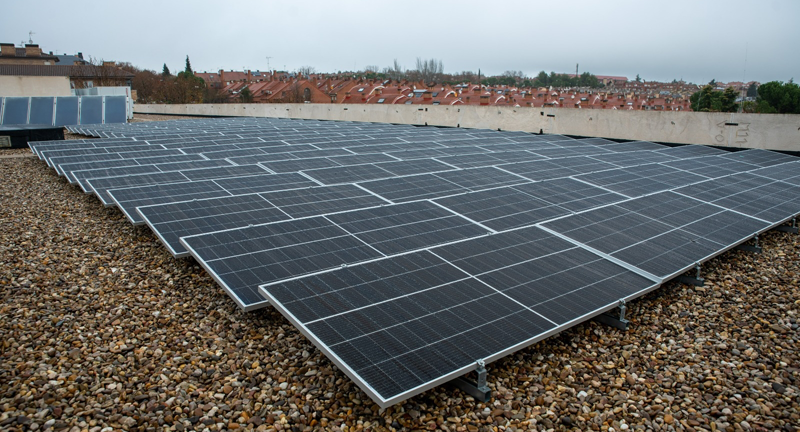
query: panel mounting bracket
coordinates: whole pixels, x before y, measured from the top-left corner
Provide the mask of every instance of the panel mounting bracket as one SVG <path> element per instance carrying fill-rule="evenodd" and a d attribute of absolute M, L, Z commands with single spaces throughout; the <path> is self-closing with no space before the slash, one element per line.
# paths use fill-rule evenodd
<path fill-rule="evenodd" d="M 627 309 L 625 300 L 619 300 L 619 311 L 620 309 L 619 317 L 615 317 L 615 316 L 608 313 L 604 313 L 594 317 L 594 320 L 601 323 L 618 329 L 623 331 L 627 331 L 630 325 L 630 321 L 625 318 L 626 313 Z"/>
<path fill-rule="evenodd" d="M 739 245 L 734 249 L 741 250 L 756 253 L 762 253 L 762 249 L 759 245 L 759 237 L 760 236 L 756 235 L 754 236 L 755 244 L 753 245 L 749 245 L 743 244 Z"/>
<path fill-rule="evenodd" d="M 477 373 L 477 382 L 464 377 L 458 377 L 449 382 L 450 384 L 470 395 L 480 402 L 488 402 L 491 398 L 491 389 L 486 385 L 487 371 L 483 360 L 478 360 L 475 372 Z"/>
<path fill-rule="evenodd" d="M 792 217 L 792 225 L 790 226 L 782 225 L 775 228 L 777 231 L 798 234 L 799 230 L 796 224 L 796 217 Z"/>
<path fill-rule="evenodd" d="M 696 273 L 696 277 L 687 276 L 683 275 L 678 277 L 678 280 L 682 283 L 690 285 L 699 286 L 704 286 L 704 279 L 701 275 L 701 266 L 699 262 L 695 264 Z"/>

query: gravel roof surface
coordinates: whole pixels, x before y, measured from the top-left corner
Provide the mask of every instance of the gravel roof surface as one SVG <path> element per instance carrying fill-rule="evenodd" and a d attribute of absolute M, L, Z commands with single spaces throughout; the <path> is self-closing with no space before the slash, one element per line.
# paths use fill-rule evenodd
<path fill-rule="evenodd" d="M 441 386 L 382 411 L 276 311 L 269 308 L 245 314 L 192 259 L 173 259 L 147 227 L 132 227 L 117 209 L 105 209 L 95 197 L 81 193 L 35 157 L 0 158 L 0 430 L 314 430 L 377 430 L 408 429 L 457 431 L 502 430 L 726 430 L 794 431 L 800 423 L 800 235 L 772 232 L 762 235 L 763 255 L 734 250 L 704 264 L 705 288 L 671 283 L 629 305 L 628 317 L 634 326 L 627 334 L 591 321 L 488 365 L 492 401 L 481 404 L 457 390 Z"/>

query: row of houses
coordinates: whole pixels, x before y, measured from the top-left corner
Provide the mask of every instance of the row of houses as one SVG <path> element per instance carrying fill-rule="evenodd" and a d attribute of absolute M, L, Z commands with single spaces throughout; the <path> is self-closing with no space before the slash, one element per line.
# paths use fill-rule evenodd
<path fill-rule="evenodd" d="M 663 93 L 655 90 L 627 91 L 613 89 L 614 84 L 624 84 L 623 77 L 616 77 L 618 82 L 608 81 L 613 90 L 528 88 L 501 85 L 489 86 L 466 83 L 455 85 L 431 85 L 405 80 L 388 80 L 319 75 L 295 76 L 286 73 L 253 71 L 220 71 L 216 73 L 197 73 L 210 87 L 219 89 L 231 102 L 248 101 L 256 103 L 314 103 L 359 104 L 454 105 L 502 106 L 513 107 L 554 107 L 588 109 L 684 111 L 690 110 L 689 91 Z"/>

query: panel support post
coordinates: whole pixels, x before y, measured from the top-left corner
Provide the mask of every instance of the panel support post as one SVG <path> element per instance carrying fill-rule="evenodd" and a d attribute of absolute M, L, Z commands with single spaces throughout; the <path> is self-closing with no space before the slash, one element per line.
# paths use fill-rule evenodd
<path fill-rule="evenodd" d="M 696 263 L 695 267 L 696 271 L 696 277 L 686 276 L 679 276 L 678 279 L 681 283 L 697 286 L 704 286 L 704 280 L 701 275 L 701 268 L 700 263 Z"/>
<path fill-rule="evenodd" d="M 799 231 L 796 224 L 796 217 L 792 217 L 792 225 L 790 226 L 783 225 L 776 227 L 776 231 L 798 234 Z"/>
<path fill-rule="evenodd" d="M 625 318 L 627 308 L 624 300 L 620 300 L 619 305 L 620 314 L 618 318 L 608 313 L 604 313 L 599 315 L 594 318 L 594 320 L 601 323 L 618 329 L 626 332 L 629 328 L 630 321 Z"/>
<path fill-rule="evenodd" d="M 478 359 L 476 372 L 477 374 L 477 382 L 464 377 L 458 377 L 451 381 L 450 384 L 470 395 L 480 402 L 488 402 L 491 398 L 491 389 L 486 385 L 487 373 L 484 362 Z"/>
<path fill-rule="evenodd" d="M 762 253 L 762 249 L 759 245 L 759 236 L 757 235 L 754 237 L 755 243 L 754 245 L 749 245 L 743 244 L 739 245 L 734 249 L 741 250 L 756 253 Z"/>

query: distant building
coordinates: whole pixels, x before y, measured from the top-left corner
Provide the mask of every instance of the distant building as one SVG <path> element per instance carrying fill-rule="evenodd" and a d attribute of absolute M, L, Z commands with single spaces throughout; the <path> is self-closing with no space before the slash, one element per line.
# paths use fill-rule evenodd
<path fill-rule="evenodd" d="M 0 76 L 9 76 L 27 77 L 28 82 L 33 77 L 68 77 L 71 89 L 88 88 L 99 86 L 125 86 L 130 87 L 134 75 L 117 67 L 114 62 L 105 62 L 101 65 L 92 65 L 84 59 L 82 53 L 75 55 L 61 55 L 45 54 L 37 44 L 26 44 L 24 48 L 17 47 L 11 43 L 0 43 Z"/>
<path fill-rule="evenodd" d="M 27 44 L 22 48 L 17 47 L 12 43 L 0 43 L 0 65 L 55 65 L 58 61 L 58 57 L 51 54 L 44 54 L 37 44 Z"/>
<path fill-rule="evenodd" d="M 125 86 L 130 87 L 134 74 L 118 68 L 111 62 L 106 62 L 103 66 L 89 65 L 63 66 L 57 65 L 28 65 L 22 64 L 0 65 L 0 76 L 48 77 L 55 77 L 60 76 L 69 78 L 71 88 L 88 88 L 98 86 Z"/>

